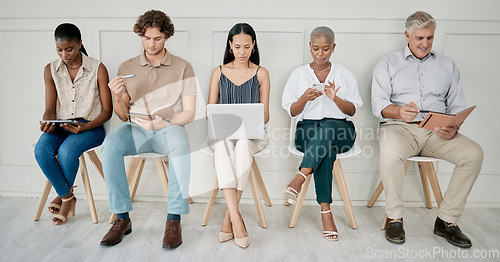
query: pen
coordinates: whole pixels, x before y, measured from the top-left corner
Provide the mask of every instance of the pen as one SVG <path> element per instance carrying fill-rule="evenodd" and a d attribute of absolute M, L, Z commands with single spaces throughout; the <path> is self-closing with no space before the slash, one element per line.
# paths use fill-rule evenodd
<path fill-rule="evenodd" d="M 125 75 L 121 77 L 122 79 L 127 78 L 131 78 L 136 76 L 136 74 L 131 74 L 129 75 Z"/>

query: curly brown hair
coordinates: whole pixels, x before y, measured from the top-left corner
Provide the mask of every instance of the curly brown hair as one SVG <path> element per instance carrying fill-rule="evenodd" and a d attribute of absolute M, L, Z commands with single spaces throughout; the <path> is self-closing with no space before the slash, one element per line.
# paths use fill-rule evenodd
<path fill-rule="evenodd" d="M 142 37 L 148 27 L 156 27 L 168 38 L 174 35 L 175 29 L 170 17 L 163 12 L 158 10 L 151 10 L 144 13 L 143 15 L 139 16 L 134 26 L 133 31 Z"/>

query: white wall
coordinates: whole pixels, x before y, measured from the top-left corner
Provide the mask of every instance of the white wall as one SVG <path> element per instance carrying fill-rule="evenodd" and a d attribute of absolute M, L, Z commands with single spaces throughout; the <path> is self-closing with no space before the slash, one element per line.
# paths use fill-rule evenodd
<path fill-rule="evenodd" d="M 140 39 L 131 30 L 137 16 L 150 9 L 161 9 L 171 16 L 176 27 L 176 35 L 166 43 L 169 50 L 191 62 L 199 79 L 204 101 L 206 101 L 211 70 L 221 63 L 227 32 L 236 22 L 248 22 L 256 29 L 262 64 L 269 70 L 271 78 L 271 110 L 272 151 L 270 156 L 256 159 L 269 193 L 275 203 L 282 203 L 282 190 L 294 175 L 300 159 L 290 155 L 286 149 L 290 119 L 280 105 L 282 91 L 291 70 L 311 61 L 308 49 L 308 34 L 317 25 L 329 25 L 337 34 L 337 49 L 331 60 L 349 67 L 357 78 L 360 92 L 365 103 L 354 118 L 358 133 L 357 144 L 363 148 L 363 154 L 341 161 L 353 204 L 365 205 L 379 181 L 376 132 L 377 120 L 371 113 L 370 96 L 371 74 L 376 62 L 383 56 L 404 47 L 404 19 L 416 10 L 425 10 L 434 16 L 438 22 L 433 49 L 452 57 L 460 68 L 468 105 L 479 105 L 460 130 L 480 144 L 486 154 L 481 174 L 469 198 L 469 205 L 500 206 L 500 192 L 496 189 L 500 182 L 500 170 L 495 164 L 498 155 L 500 123 L 490 112 L 497 112 L 496 102 L 500 94 L 499 53 L 496 48 L 500 45 L 500 2 L 492 0 L 399 1 L 393 0 L 363 1 L 201 1 L 80 1 L 78 5 L 65 1 L 29 1 L 2 1 L 0 13 L 0 71 L 2 82 L 0 90 L 0 196 L 39 196 L 44 178 L 34 159 L 31 145 L 37 140 L 40 134 L 38 127 L 44 108 L 43 66 L 57 57 L 52 32 L 59 23 L 73 22 L 82 30 L 84 44 L 90 55 L 104 62 L 113 78 L 120 63 L 141 51 Z M 214 178 L 213 158 L 197 151 L 192 154 L 191 196 L 202 201 Z M 137 194 L 137 199 L 164 198 L 153 163 L 147 163 Z M 410 166 L 406 181 L 405 200 L 423 206 L 423 196 L 416 166 Z M 95 198 L 106 198 L 105 185 L 93 168 L 89 166 Z M 436 167 L 443 192 L 446 188 L 453 168 L 451 164 L 439 162 Z M 201 139 L 197 129 L 190 127 L 189 132 L 195 148 Z M 312 184 L 306 198 L 314 200 L 314 192 Z M 111 124 L 114 128 L 120 122 L 115 116 Z M 338 190 L 334 189 L 334 200 L 340 200 Z M 251 190 L 246 190 L 244 197 L 249 199 Z M 78 188 L 77 193 L 83 193 L 83 188 Z"/>

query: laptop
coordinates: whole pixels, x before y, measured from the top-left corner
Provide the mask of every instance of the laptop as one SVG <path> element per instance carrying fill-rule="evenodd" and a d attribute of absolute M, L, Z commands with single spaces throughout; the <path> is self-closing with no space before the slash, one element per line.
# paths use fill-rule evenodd
<path fill-rule="evenodd" d="M 207 104 L 208 132 L 209 139 L 215 140 L 216 139 L 265 139 L 264 122 L 264 104 L 260 103 L 248 103 L 244 104 Z"/>

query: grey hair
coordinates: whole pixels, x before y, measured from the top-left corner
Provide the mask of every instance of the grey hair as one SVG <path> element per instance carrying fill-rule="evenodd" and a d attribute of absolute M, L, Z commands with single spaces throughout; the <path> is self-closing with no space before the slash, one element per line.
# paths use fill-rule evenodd
<path fill-rule="evenodd" d="M 406 30 L 409 34 L 413 34 L 412 33 L 415 28 L 417 29 L 428 28 L 432 27 L 436 28 L 437 24 L 434 18 L 429 14 L 425 12 L 421 11 L 417 11 L 408 17 L 405 23 L 406 29 Z"/>
<path fill-rule="evenodd" d="M 335 41 L 335 35 L 333 31 L 333 30 L 328 27 L 324 26 L 320 26 L 318 27 L 317 27 L 311 32 L 310 39 L 315 35 L 324 35 L 328 36 L 332 38 L 333 44 Z"/>

